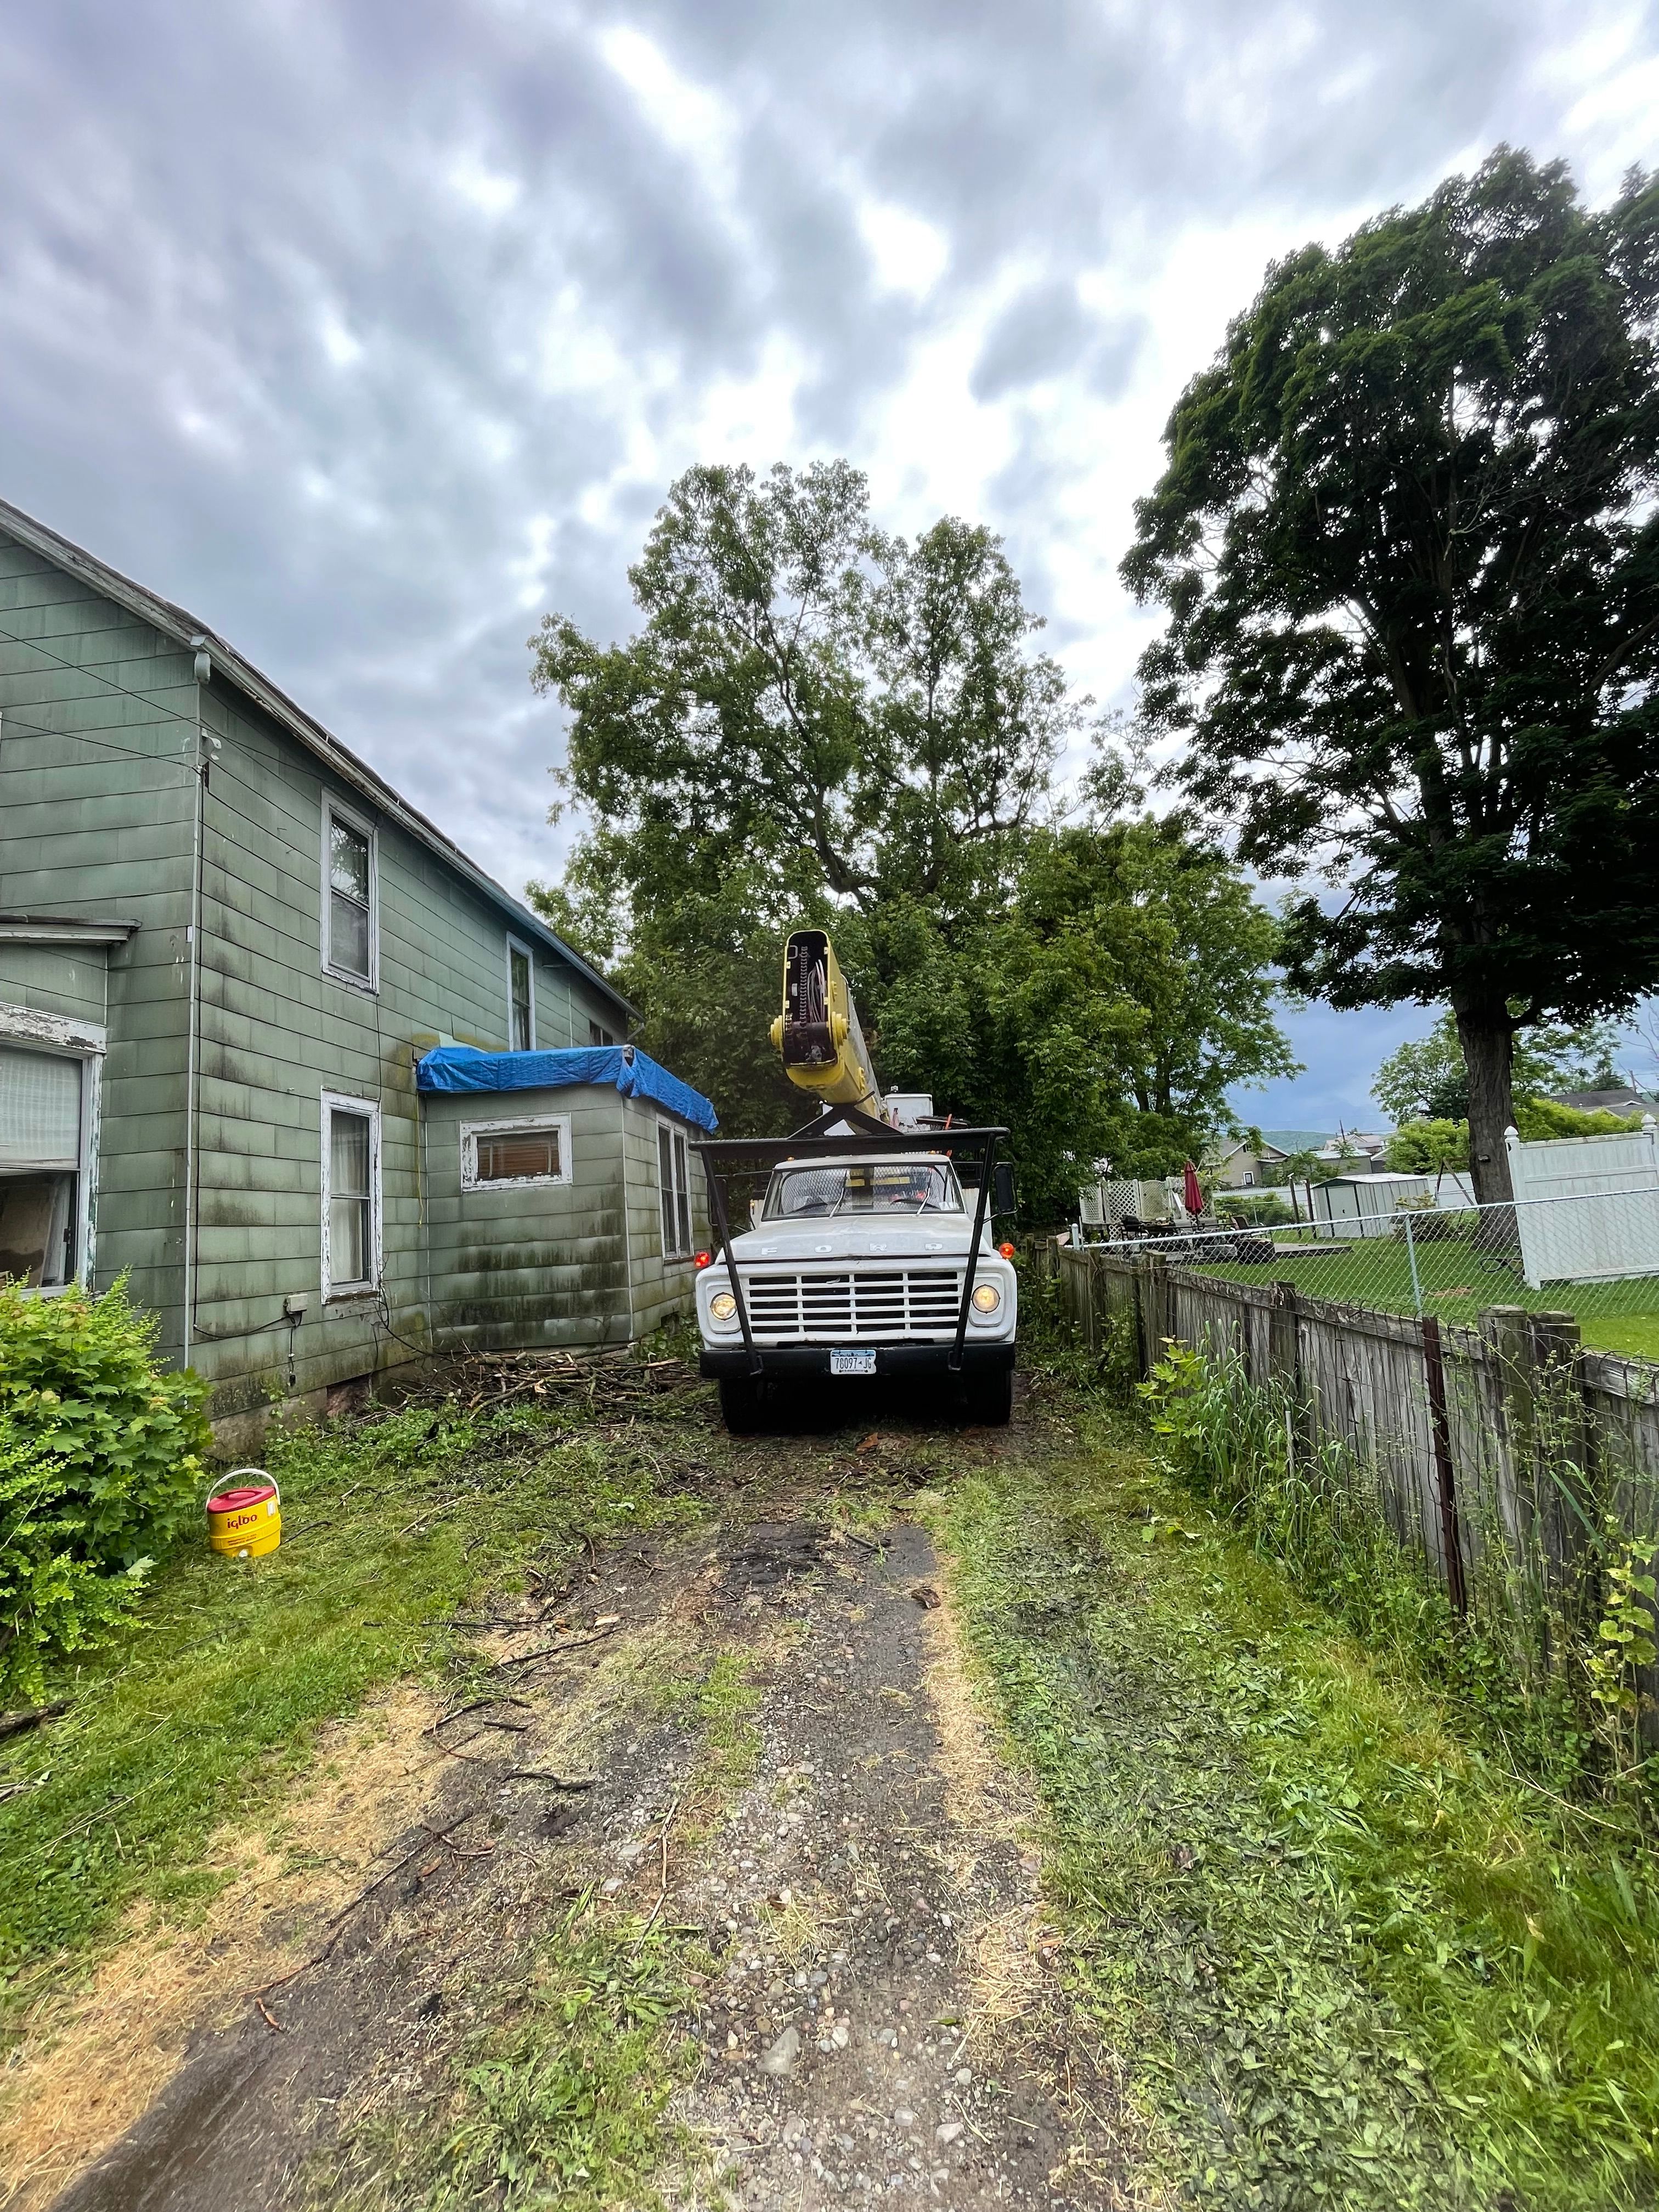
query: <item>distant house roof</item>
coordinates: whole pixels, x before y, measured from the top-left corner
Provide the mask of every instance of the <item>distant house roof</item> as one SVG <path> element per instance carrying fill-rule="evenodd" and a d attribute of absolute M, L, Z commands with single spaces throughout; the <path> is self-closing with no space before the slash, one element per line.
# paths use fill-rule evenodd
<path fill-rule="evenodd" d="M 1549 1101 L 1584 1113 L 1607 1112 L 1625 1116 L 1655 1111 L 1659 1101 L 1629 1086 L 1613 1089 L 1585 1091 L 1549 1095 Z"/>
<path fill-rule="evenodd" d="M 1224 1162 L 1241 1153 L 1260 1158 L 1269 1157 L 1282 1158 L 1286 1155 L 1279 1146 L 1263 1133 L 1258 1147 L 1247 1133 L 1236 1138 L 1222 1137 L 1214 1139 L 1207 1151 L 1216 1160 Z"/>
<path fill-rule="evenodd" d="M 447 1045 L 427 1052 L 416 1061 L 416 1088 L 424 1092 L 501 1092 L 596 1085 L 613 1086 L 622 1096 L 649 1098 L 686 1121 L 711 1133 L 718 1127 L 716 1111 L 708 1099 L 633 1045 L 537 1051 L 487 1052 L 468 1046 Z"/>
<path fill-rule="evenodd" d="M 9 503 L 0 499 L 0 528 L 188 649 L 203 641 L 216 668 L 314 756 L 326 762 L 342 779 L 503 909 L 519 929 L 556 951 L 629 1018 L 637 1018 L 637 1011 L 608 981 L 486 872 L 438 828 L 204 623 L 179 606 L 167 601 Z"/>

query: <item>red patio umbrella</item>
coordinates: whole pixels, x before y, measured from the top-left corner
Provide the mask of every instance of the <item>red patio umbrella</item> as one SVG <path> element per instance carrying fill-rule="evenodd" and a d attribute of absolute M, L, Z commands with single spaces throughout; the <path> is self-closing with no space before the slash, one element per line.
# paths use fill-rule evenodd
<path fill-rule="evenodd" d="M 1183 1172 L 1183 1200 L 1188 1213 L 1195 1216 L 1202 1212 L 1203 1200 L 1197 1169 L 1189 1158 L 1185 1163 Z"/>

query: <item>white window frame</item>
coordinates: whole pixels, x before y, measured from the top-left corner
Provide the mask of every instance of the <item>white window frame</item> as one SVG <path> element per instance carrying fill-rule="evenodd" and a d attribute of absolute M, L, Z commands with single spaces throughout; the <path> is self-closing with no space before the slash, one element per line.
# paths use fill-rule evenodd
<path fill-rule="evenodd" d="M 348 1305 L 375 1297 L 383 1283 L 381 1109 L 377 1102 L 324 1090 L 321 1094 L 320 1289 L 325 1309 L 332 1302 Z M 332 1279 L 330 1220 L 331 1193 L 331 1117 L 336 1109 L 354 1114 L 369 1121 L 370 1278 L 339 1285 Z"/>
<path fill-rule="evenodd" d="M 464 1192 L 510 1192 L 571 1185 L 574 1179 L 571 1148 L 571 1117 L 568 1115 L 545 1115 L 462 1124 L 459 1130 L 461 1187 Z M 477 1174 L 477 1139 L 481 1136 L 542 1133 L 550 1130 L 558 1131 L 561 1172 L 553 1176 L 482 1180 Z"/>
<path fill-rule="evenodd" d="M 532 947 L 508 933 L 506 940 L 506 957 L 507 1035 L 509 1049 L 515 1049 L 513 1030 L 514 999 L 513 993 L 513 957 L 515 953 L 522 955 L 527 965 L 529 988 L 529 1039 L 527 1049 L 536 1050 L 537 1023 L 535 963 Z"/>
<path fill-rule="evenodd" d="M 29 1008 L 0 1005 L 0 1042 L 79 1060 L 82 1069 L 80 1157 L 76 1174 L 75 1243 L 76 1268 L 70 1283 L 38 1287 L 31 1295 L 54 1297 L 76 1286 L 89 1287 L 94 1279 L 95 1200 L 94 1184 L 104 1059 L 108 1044 L 106 1027 Z"/>
<path fill-rule="evenodd" d="M 374 823 L 345 803 L 325 793 L 322 809 L 320 850 L 320 950 L 322 971 L 332 979 L 358 991 L 378 994 L 380 977 L 378 831 Z M 331 827 L 337 820 L 367 839 L 368 856 L 368 951 L 369 973 L 368 978 L 334 963 L 331 943 Z"/>
<path fill-rule="evenodd" d="M 691 1194 L 691 1161 L 690 1139 L 684 1125 L 662 1118 L 657 1118 L 657 1154 L 654 1164 L 659 1200 L 659 1230 L 664 1262 L 689 1261 L 695 1249 L 696 1224 Z M 673 1188 L 678 1238 L 678 1199 L 684 1195 L 687 1238 L 683 1249 L 671 1249 L 666 1237 L 662 1234 L 663 1198 L 661 1161 L 662 1136 L 668 1135 L 672 1176 L 673 1164 L 684 1155 L 685 1182 L 683 1188 L 676 1182 Z"/>

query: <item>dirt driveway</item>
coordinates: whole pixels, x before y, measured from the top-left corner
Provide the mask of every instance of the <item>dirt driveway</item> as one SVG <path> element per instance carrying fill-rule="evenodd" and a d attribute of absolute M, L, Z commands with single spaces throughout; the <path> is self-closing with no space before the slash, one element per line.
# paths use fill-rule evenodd
<path fill-rule="evenodd" d="M 1012 1437 L 895 1429 L 869 1438 L 758 1439 L 734 1450 L 732 1486 L 694 1530 L 596 1555 L 566 1588 L 493 1600 L 479 1638 L 493 1670 L 462 1711 L 405 1695 L 339 1742 L 297 1811 L 302 1842 L 362 1836 L 351 1884 L 271 1869 L 203 1935 L 171 2066 L 121 2134 L 50 2200 L 60 2212 L 175 2212 L 427 2201 L 362 2147 L 432 2123 L 466 2043 L 532 1973 L 538 1950 L 578 1904 L 673 1936 L 696 1965 L 672 2032 L 685 2057 L 669 2112 L 678 2147 L 656 2180 L 671 2204 L 796 2208 L 910 2197 L 970 2207 L 1134 2203 L 1127 2140 L 1113 2093 L 1064 2030 L 1026 1803 L 993 1749 L 965 1680 L 943 1572 L 912 1500 L 958 1464 L 1022 1449 Z M 118 1957 L 102 1969 L 87 2016 L 104 2025 L 41 2059 L 38 2102 L 84 2106 L 87 2073 L 125 2054 L 142 2079 L 143 1976 Z M 98 2118 L 61 2139 L 57 2173 L 100 2148 Z"/>

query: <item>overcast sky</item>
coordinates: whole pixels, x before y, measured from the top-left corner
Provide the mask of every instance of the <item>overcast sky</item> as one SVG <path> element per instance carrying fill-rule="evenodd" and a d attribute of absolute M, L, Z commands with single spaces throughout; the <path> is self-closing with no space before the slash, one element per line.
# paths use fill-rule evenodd
<path fill-rule="evenodd" d="M 9 12 L 0 59 L 5 221 L 0 224 L 0 494 L 201 615 L 514 888 L 558 871 L 561 840 L 544 820 L 559 717 L 528 690 L 526 636 L 549 606 L 610 637 L 632 626 L 624 573 L 672 477 L 691 461 L 849 456 L 867 471 L 881 520 L 908 532 L 952 510 L 1000 530 L 1057 651 L 1080 685 L 1124 703 L 1149 625 L 1115 580 L 1134 497 L 1158 473 L 1161 423 L 1275 255 L 1427 191 L 1504 139 L 1570 160 L 1592 199 L 1659 152 L 1659 12 L 1613 0 L 1429 0 L 1240 7 L 1232 0 L 699 0 L 627 8 L 553 0 L 59 0 Z M 1293 1016 L 1309 1076 L 1244 1105 L 1267 1122 L 1374 1121 L 1366 1081 L 1382 1050 L 1428 1025 L 1414 1008 L 1395 1017 Z"/>

